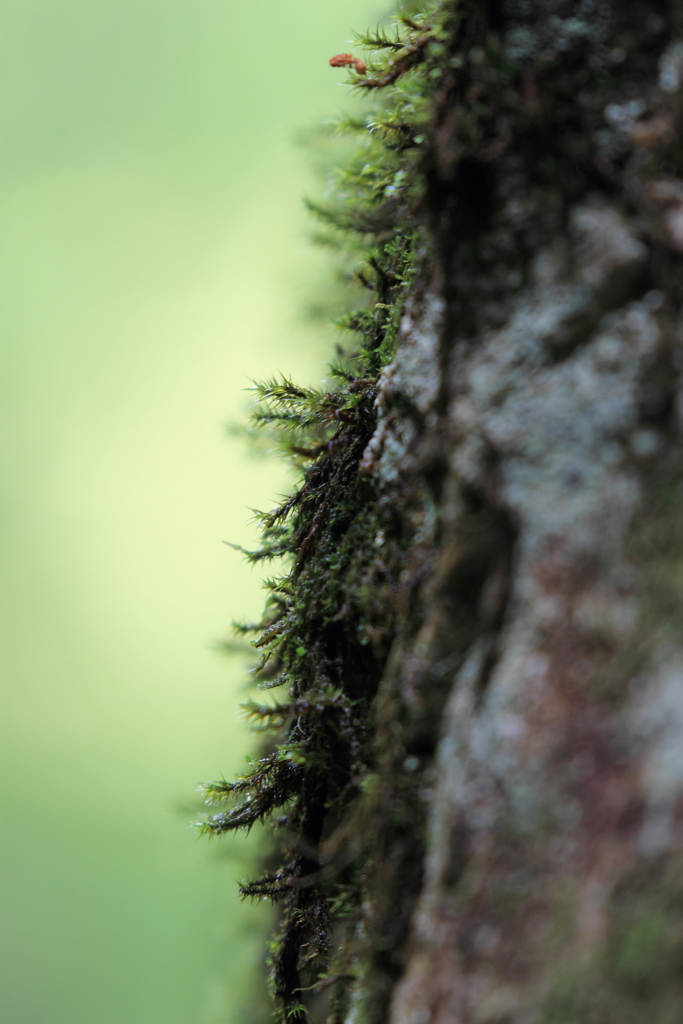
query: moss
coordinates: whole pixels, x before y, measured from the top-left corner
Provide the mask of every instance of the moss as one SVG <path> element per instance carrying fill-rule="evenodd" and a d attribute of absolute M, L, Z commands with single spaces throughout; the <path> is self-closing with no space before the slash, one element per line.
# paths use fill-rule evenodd
<path fill-rule="evenodd" d="M 344 247 L 348 284 L 370 300 L 338 321 L 339 328 L 357 338 L 357 347 L 331 367 L 329 388 L 317 392 L 281 378 L 256 387 L 255 425 L 275 432 L 280 449 L 299 473 L 300 482 L 291 496 L 272 512 L 258 515 L 263 540 L 260 549 L 245 554 L 254 562 L 285 559 L 285 573 L 267 581 L 268 599 L 263 621 L 240 631 L 257 633 L 253 645 L 261 655 L 254 674 L 262 689 L 287 688 L 284 701 L 251 701 L 245 708 L 258 727 L 271 731 L 270 745 L 247 773 L 232 783 L 218 782 L 205 787 L 208 802 L 230 805 L 209 817 L 200 827 L 212 835 L 270 820 L 274 833 L 273 868 L 241 889 L 243 896 L 274 899 L 280 906 L 280 929 L 271 954 L 271 985 L 282 1016 L 296 1023 L 321 1012 L 319 991 L 331 987 L 335 989 L 327 1011 L 336 1020 L 344 1009 L 350 958 L 342 935 L 350 942 L 356 929 L 361 881 L 357 837 L 349 834 L 349 811 L 355 803 L 376 804 L 371 782 L 374 765 L 372 705 L 395 631 L 395 597 L 406 548 L 412 538 L 410 510 L 384 498 L 357 475 L 360 460 L 375 427 L 378 374 L 393 355 L 405 298 L 416 274 L 421 235 L 418 214 L 423 192 L 423 122 L 427 115 L 439 42 L 450 5 L 431 4 L 420 15 L 398 17 L 392 32 L 377 31 L 359 41 L 374 54 L 365 77 L 350 73 L 353 86 L 378 97 L 367 117 L 337 126 L 358 139 L 358 152 L 337 176 L 334 198 L 326 205 L 308 204 L 323 226 L 326 243 Z"/>
<path fill-rule="evenodd" d="M 663 872 L 658 864 L 636 871 L 624 880 L 612 897 L 606 941 L 600 950 L 566 966 L 559 972 L 541 1018 L 544 1024 L 639 1024 L 644 1020 L 657 1024 L 674 1024 L 683 1015 L 683 930 L 681 926 L 683 903 L 679 864 Z"/>
<path fill-rule="evenodd" d="M 478 605 L 486 582 L 499 570 L 506 579 L 515 535 L 506 519 L 481 495 L 464 494 L 458 523 L 447 536 L 438 515 L 448 462 L 439 436 L 408 486 L 398 478 L 387 491 L 358 469 L 377 424 L 380 374 L 393 357 L 407 300 L 417 304 L 435 280 L 447 306 L 439 371 L 446 368 L 452 336 L 473 336 L 505 319 L 531 273 L 531 259 L 563 229 L 570 205 L 594 186 L 613 192 L 629 161 L 616 134 L 604 130 L 603 107 L 653 73 L 666 29 L 666 18 L 652 18 L 652 5 L 637 0 L 618 14 L 607 0 L 549 4 L 539 0 L 434 0 L 417 13 L 397 15 L 392 29 L 358 37 L 368 55 L 368 75 L 350 72 L 350 84 L 372 100 L 366 116 L 341 120 L 333 129 L 357 140 L 357 152 L 337 174 L 330 202 L 308 204 L 321 225 L 319 240 L 339 251 L 347 284 L 360 301 L 337 321 L 352 341 L 330 370 L 329 386 L 317 392 L 281 378 L 256 387 L 256 427 L 274 432 L 280 449 L 299 475 L 296 489 L 277 509 L 258 514 L 263 544 L 246 556 L 254 562 L 284 559 L 284 572 L 265 582 L 268 595 L 263 621 L 241 631 L 256 634 L 256 682 L 263 690 L 286 690 L 280 701 L 251 701 L 246 711 L 270 741 L 244 777 L 206 785 L 207 801 L 218 808 L 201 826 L 212 836 L 268 821 L 273 829 L 272 866 L 242 889 L 243 896 L 274 899 L 280 906 L 280 928 L 271 948 L 271 985 L 281 1017 L 303 1024 L 309 1014 L 340 1023 L 352 1002 L 356 1020 L 381 1021 L 392 986 L 402 969 L 404 944 L 421 877 L 426 812 L 423 798 L 449 679 L 482 629 Z M 396 683 L 398 668 L 421 626 L 417 596 L 426 579 L 442 617 L 422 645 L 431 668 L 420 696 L 409 706 Z M 412 416 L 419 431 L 425 421 L 404 394 L 390 414 Z M 502 623 L 503 602 L 486 625 L 494 633 Z M 617 36 L 623 57 L 615 62 L 606 41 Z M 443 415 L 447 398 L 439 380 L 436 411 Z M 570 1006 L 572 997 L 557 996 L 556 1007 Z"/>
<path fill-rule="evenodd" d="M 681 530 L 681 509 L 683 505 L 683 467 L 677 453 L 673 453 L 656 468 L 649 482 L 647 504 L 634 524 L 628 552 L 640 571 L 643 581 L 640 597 L 642 612 L 642 632 L 652 647 L 661 641 L 663 637 L 678 641 L 683 627 L 683 619 L 680 600 L 681 585 L 683 581 L 683 534 Z"/>

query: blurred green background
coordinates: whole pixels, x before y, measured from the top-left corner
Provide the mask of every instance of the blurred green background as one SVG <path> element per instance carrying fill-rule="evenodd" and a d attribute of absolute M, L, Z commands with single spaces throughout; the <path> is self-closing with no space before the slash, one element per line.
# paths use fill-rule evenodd
<path fill-rule="evenodd" d="M 241 441 L 225 437 L 224 424 L 243 416 L 249 379 L 284 370 L 305 381 L 319 381 L 330 339 L 297 316 L 314 283 L 323 279 L 320 256 L 306 246 L 300 200 L 308 186 L 305 159 L 290 142 L 294 129 L 342 107 L 348 95 L 326 60 L 381 14 L 383 5 L 365 0 L 0 0 L 0 239 L 2 563 L 0 573 L 2 612 L 2 931 L 0 1021 L 12 1024 L 244 1024 L 252 967 L 257 959 L 265 913 L 236 902 L 235 879 L 246 874 L 244 840 L 198 844 L 179 806 L 194 799 L 194 783 L 238 770 L 252 742 L 235 711 L 245 676 L 240 659 L 224 661 L 212 649 L 233 619 L 257 614 L 261 604 L 258 579 L 221 540 L 251 543 L 247 506 L 267 507 L 288 484 L 282 467 L 252 459 Z"/>

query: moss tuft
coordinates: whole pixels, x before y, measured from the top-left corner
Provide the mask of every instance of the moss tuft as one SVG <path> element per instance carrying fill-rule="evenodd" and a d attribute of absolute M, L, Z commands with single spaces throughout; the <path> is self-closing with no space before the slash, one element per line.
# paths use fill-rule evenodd
<path fill-rule="evenodd" d="M 456 523 L 444 526 L 438 512 L 449 461 L 437 426 L 409 488 L 392 479 L 390 494 L 358 469 L 376 426 L 381 373 L 393 357 L 407 300 L 419 304 L 431 286 L 446 312 L 439 329 L 433 421 L 446 413 L 445 371 L 453 338 L 470 339 L 508 320 L 522 288 L 533 280 L 534 258 L 567 228 L 569 208 L 593 188 L 614 194 L 629 174 L 630 153 L 617 126 L 604 121 L 605 103 L 629 100 L 635 83 L 653 78 L 668 23 L 643 0 L 619 8 L 606 0 L 434 0 L 357 40 L 366 60 L 353 60 L 348 83 L 371 103 L 366 115 L 339 120 L 332 131 L 356 141 L 355 153 L 337 174 L 331 200 L 308 204 L 320 224 L 319 240 L 343 253 L 346 282 L 362 299 L 338 320 L 338 328 L 354 340 L 331 368 L 327 387 L 314 391 L 282 377 L 256 386 L 255 426 L 271 433 L 299 476 L 295 490 L 280 506 L 258 515 L 262 544 L 246 556 L 255 563 L 283 559 L 284 572 L 266 581 L 267 599 L 263 621 L 240 630 L 255 635 L 256 681 L 262 691 L 281 690 L 283 698 L 252 700 L 244 711 L 269 742 L 244 776 L 206 786 L 207 802 L 216 809 L 200 827 L 211 836 L 269 821 L 276 846 L 271 868 L 241 888 L 244 897 L 269 898 L 280 905 L 279 932 L 272 945 L 271 986 L 282 1019 L 304 1024 L 309 1013 L 337 1024 L 347 1016 L 382 1021 L 391 989 L 403 968 L 402 957 L 423 861 L 426 788 L 449 678 L 481 632 L 486 581 L 508 578 L 515 530 L 481 494 L 460 493 Z M 427 577 L 443 616 L 418 644 L 435 669 L 424 669 L 425 689 L 410 707 L 395 682 L 396 667 L 420 629 L 416 592 Z M 386 418 L 413 417 L 417 436 L 426 418 L 406 393 L 387 398 Z M 547 1020 L 571 1019 L 573 996 L 558 996 Z M 653 170 L 669 157 L 670 142 L 652 147 Z M 664 255 L 657 275 L 681 274 Z M 486 628 L 499 630 L 503 613 L 497 605 Z M 627 940 L 615 963 L 629 961 Z"/>
<path fill-rule="evenodd" d="M 451 4 L 433 3 L 412 17 L 398 16 L 391 31 L 378 30 L 357 40 L 369 56 L 366 76 L 350 71 L 350 84 L 373 99 L 365 118 L 340 122 L 334 129 L 357 140 L 356 154 L 337 176 L 333 198 L 326 204 L 308 203 L 324 229 L 324 241 L 345 249 L 350 264 L 347 281 L 366 297 L 364 304 L 339 318 L 338 327 L 356 338 L 355 348 L 332 366 L 327 390 L 304 389 L 283 377 L 256 386 L 255 426 L 271 431 L 300 478 L 291 496 L 270 512 L 255 514 L 262 534 L 259 549 L 244 553 L 251 562 L 284 559 L 285 572 L 266 581 L 267 599 L 263 620 L 238 632 L 258 634 L 252 645 L 260 653 L 254 676 L 261 690 L 284 689 L 287 696 L 275 702 L 250 701 L 244 711 L 258 729 L 270 734 L 269 746 L 235 782 L 207 783 L 206 802 L 218 808 L 199 827 L 214 836 L 269 820 L 278 852 L 274 868 L 241 888 L 243 897 L 269 898 L 280 905 L 280 928 L 271 950 L 271 986 L 283 1019 L 299 1024 L 322 989 L 332 987 L 331 1018 L 340 1017 L 351 965 L 342 934 L 352 935 L 357 914 L 360 874 L 357 837 L 349 834 L 351 807 L 360 800 L 372 801 L 374 763 L 372 705 L 393 637 L 394 598 L 407 539 L 400 511 L 359 478 L 359 463 L 376 425 L 375 403 L 379 374 L 393 354 L 407 292 L 415 277 L 421 240 L 420 210 L 424 195 L 425 128 Z"/>

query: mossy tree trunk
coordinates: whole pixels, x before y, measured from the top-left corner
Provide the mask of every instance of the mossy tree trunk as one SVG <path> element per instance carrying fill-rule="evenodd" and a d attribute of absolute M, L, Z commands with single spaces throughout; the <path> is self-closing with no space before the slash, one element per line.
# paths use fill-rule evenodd
<path fill-rule="evenodd" d="M 209 821 L 212 832 L 248 825 L 280 806 L 281 866 L 244 891 L 281 900 L 284 921 L 273 963 L 273 987 L 290 1019 L 369 1024 L 670 1024 L 683 1020 L 683 283 L 683 52 L 680 3 L 658 0 L 454 0 L 430 4 L 381 69 L 355 84 L 372 90 L 423 74 L 420 131 L 404 124 L 416 104 L 408 86 L 387 132 L 391 154 L 412 152 L 409 174 L 393 163 L 389 182 L 349 225 L 380 240 L 359 280 L 378 293 L 373 315 L 347 321 L 367 339 L 361 369 L 338 393 L 315 397 L 286 383 L 264 389 L 264 399 L 315 409 L 334 433 L 304 453 L 313 460 L 296 495 L 266 521 L 274 553 L 290 551 L 295 567 L 276 593 L 261 645 L 290 689 L 290 703 L 277 708 L 286 741 L 236 787 L 212 787 L 213 798 L 252 790 L 253 800 Z M 390 214 L 412 247 L 389 247 L 381 234 Z M 279 533 L 284 515 L 295 515 L 292 533 Z"/>
<path fill-rule="evenodd" d="M 682 43 L 676 41 L 680 8 L 654 2 L 482 3 L 466 16 L 473 39 L 436 97 L 428 182 L 432 253 L 408 302 L 393 363 L 383 373 L 378 397 L 379 421 L 361 468 L 398 507 L 406 489 L 430 510 L 407 560 L 411 601 L 380 688 L 380 743 L 393 752 L 393 806 L 381 826 L 387 838 L 364 895 L 374 952 L 356 999 L 369 1019 L 397 1024 L 617 1024 L 683 1021 L 683 487 L 681 286 L 683 282 Z M 523 51 L 519 89 L 523 114 L 509 119 L 485 55 L 493 35 L 509 51 Z M 482 104 L 480 152 L 463 154 L 463 123 Z M 400 820 L 403 789 L 425 814 L 422 836 L 414 839 L 420 809 Z"/>

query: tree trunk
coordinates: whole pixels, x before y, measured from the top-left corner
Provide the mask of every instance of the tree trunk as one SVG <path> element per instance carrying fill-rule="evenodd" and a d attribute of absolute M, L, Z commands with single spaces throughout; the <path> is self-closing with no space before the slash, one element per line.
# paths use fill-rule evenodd
<path fill-rule="evenodd" d="M 363 206 L 353 229 L 380 237 L 389 211 L 421 239 L 407 300 L 396 249 L 382 245 L 368 261 L 379 298 L 373 314 L 351 319 L 367 333 L 364 369 L 340 393 L 312 396 L 286 382 L 262 389 L 266 400 L 314 408 L 336 432 L 317 446 L 292 450 L 313 460 L 298 494 L 265 519 L 272 541 L 265 554 L 291 552 L 295 566 L 276 594 L 261 644 L 290 688 L 290 704 L 278 708 L 286 742 L 234 787 L 216 783 L 211 796 L 253 792 L 239 807 L 208 822 L 213 832 L 251 825 L 281 807 L 282 865 L 243 891 L 280 900 L 284 910 L 272 981 L 291 1023 L 313 1018 L 348 1024 L 670 1024 L 683 1020 L 683 329 L 680 314 L 683 273 L 683 51 L 680 3 L 655 0 L 444 0 L 411 22 L 405 43 L 384 42 L 392 60 L 355 84 L 377 90 L 406 77 L 401 118 L 415 108 L 408 75 L 421 73 L 430 87 L 428 117 L 419 130 L 395 119 L 387 129 L 390 155 L 418 146 L 421 202 L 395 200 L 407 172 L 395 174 L 380 207 Z M 391 340 L 398 294 L 401 315 L 395 354 L 378 376 L 379 357 Z M 338 988 L 330 1005 L 314 993 L 328 985 Z M 292 533 L 280 526 L 286 515 L 295 516 Z M 282 416 L 307 425 L 316 416 Z"/>
<path fill-rule="evenodd" d="M 411 505 L 412 544 L 403 574 L 410 592 L 378 697 L 378 734 L 390 787 L 375 823 L 384 838 L 363 894 L 369 955 L 346 1018 L 408 1024 L 613 1024 L 683 1021 L 683 449 L 681 443 L 683 184 L 679 179 L 683 44 L 674 40 L 680 9 L 655 2 L 518 2 L 465 5 L 460 47 L 435 98 L 427 204 L 433 245 L 406 307 L 395 358 L 380 378 L 377 427 L 364 455 L 361 471 L 396 508 Z M 524 68 L 516 82 L 522 110 L 514 124 L 481 69 L 486 51 L 516 55 Z M 462 145 L 464 110 L 489 105 L 478 152 Z"/>

